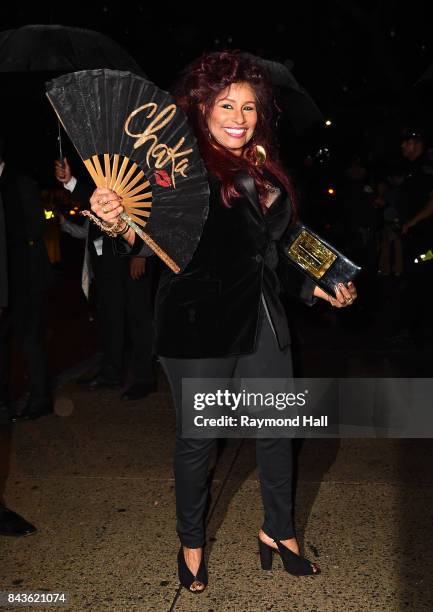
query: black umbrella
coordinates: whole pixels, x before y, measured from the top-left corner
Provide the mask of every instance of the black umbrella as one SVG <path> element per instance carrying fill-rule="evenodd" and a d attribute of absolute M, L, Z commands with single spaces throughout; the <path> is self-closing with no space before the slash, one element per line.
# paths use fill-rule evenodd
<path fill-rule="evenodd" d="M 2 111 L 3 117 L 8 116 L 12 112 L 18 113 L 21 120 L 28 120 L 29 111 L 39 119 L 47 111 L 41 105 L 41 101 L 45 100 L 43 85 L 46 80 L 60 74 L 79 70 L 103 68 L 125 70 L 143 77 L 146 76 L 138 64 L 120 45 L 108 37 L 96 31 L 59 25 L 27 25 L 19 28 L 0 32 L 0 73 L 4 73 L 2 78 L 3 84 L 7 73 L 9 78 L 8 87 L 2 88 L 7 91 L 8 97 L 3 96 L 2 104 L 8 108 Z M 63 155 L 59 127 L 58 136 L 61 160 Z"/>
<path fill-rule="evenodd" d="M 308 93 L 297 81 L 291 71 L 292 63 L 289 59 L 284 63 L 264 59 L 248 53 L 242 54 L 258 64 L 266 71 L 271 82 L 276 87 L 279 106 L 283 112 L 283 118 L 290 124 L 292 129 L 296 132 L 301 132 L 317 124 L 324 122 L 324 117 L 316 104 Z"/>
<path fill-rule="evenodd" d="M 418 85 L 427 82 L 431 81 L 433 78 L 433 64 L 431 64 L 423 73 L 418 79 L 415 83 L 415 85 Z"/>
<path fill-rule="evenodd" d="M 17 29 L 0 32 L 0 72 L 68 72 L 86 69 L 109 68 L 129 71 L 141 76 L 145 76 L 139 65 L 135 61 L 123 48 L 110 38 L 98 32 L 84 29 L 59 25 L 27 25 Z"/>

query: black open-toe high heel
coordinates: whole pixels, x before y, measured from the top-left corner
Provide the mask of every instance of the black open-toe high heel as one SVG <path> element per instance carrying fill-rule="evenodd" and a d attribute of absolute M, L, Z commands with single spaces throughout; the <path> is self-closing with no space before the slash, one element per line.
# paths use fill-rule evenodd
<path fill-rule="evenodd" d="M 188 567 L 186 563 L 183 551 L 183 547 L 181 545 L 178 555 L 178 572 L 179 580 L 182 586 L 192 593 L 197 594 L 202 593 L 205 589 L 208 583 L 208 578 L 207 571 L 204 559 L 204 553 L 202 553 L 202 557 L 199 568 L 196 575 L 194 576 Z"/>
<path fill-rule="evenodd" d="M 278 551 L 258 538 L 261 567 L 264 570 L 271 570 L 272 568 L 273 553 L 279 553 L 285 570 L 289 573 L 296 576 L 313 575 L 317 575 L 321 573 L 320 569 L 317 564 L 313 563 L 301 556 L 296 554 L 286 547 L 278 540 L 274 540 L 278 548 Z"/>

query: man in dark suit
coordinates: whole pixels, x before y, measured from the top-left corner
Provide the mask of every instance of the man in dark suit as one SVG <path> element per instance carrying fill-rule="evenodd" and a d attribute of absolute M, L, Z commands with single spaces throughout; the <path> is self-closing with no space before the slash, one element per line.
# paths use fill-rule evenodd
<path fill-rule="evenodd" d="M 5 240 L 2 247 L 7 249 L 8 307 L 0 321 L 0 399 L 6 403 L 9 398 L 11 340 L 12 336 L 16 339 L 25 357 L 30 383 L 29 395 L 24 409 L 13 420 L 33 419 L 53 412 L 53 404 L 48 382 L 47 363 L 43 342 L 42 318 L 43 308 L 43 296 L 49 273 L 49 262 L 43 238 L 43 234 L 45 227 L 39 192 L 36 182 L 19 170 L 19 165 L 4 153 L 4 144 L 0 143 L 1 174 L 0 179 L 0 194 L 3 204 Z"/>
<path fill-rule="evenodd" d="M 113 240 L 101 232 L 97 226 L 90 222 L 86 247 L 87 251 L 85 263 L 90 269 L 82 276 L 94 278 L 102 333 L 102 357 L 101 368 L 97 375 L 82 382 L 90 389 L 105 387 L 114 388 L 120 387 L 124 370 L 126 335 L 128 330 L 131 345 L 127 385 L 122 394 L 122 399 L 133 400 L 144 397 L 156 389 L 154 363 L 153 344 L 152 281 L 152 275 L 156 270 L 153 262 L 146 262 L 142 257 L 118 257 L 113 248 Z M 66 157 L 63 162 L 55 161 L 55 176 L 73 195 L 83 206 L 87 207 L 93 188 L 84 181 L 77 181 L 73 176 Z"/>
<path fill-rule="evenodd" d="M 0 330 L 2 326 L 2 319 L 5 315 L 5 313 L 8 303 L 8 282 L 7 273 L 6 232 L 3 205 L 0 193 Z M 2 397 L 1 390 L 0 388 L 0 423 L 3 423 L 7 419 L 8 409 L 6 397 Z M 0 360 L 4 359 L 2 347 L 2 343 L 0 343 Z M 2 165 L 1 154 L 0 150 L 0 170 Z"/>
<path fill-rule="evenodd" d="M 6 315 L 6 309 L 8 305 L 8 286 L 5 219 L 2 200 L 0 195 L 0 329 L 3 324 L 2 320 Z M 36 532 L 36 528 L 16 513 L 7 508 L 2 502 L 2 492 L 0 489 L 0 535 L 15 536 L 29 535 Z M 9 413 L 6 398 L 0 395 L 0 446 L 4 448 L 3 437 L 8 435 L 9 421 Z M 4 169 L 2 158 L 0 149 L 0 168 Z M 0 361 L 4 358 L 0 347 Z M 0 472 L 2 472 L 2 466 L 0 466 Z"/>

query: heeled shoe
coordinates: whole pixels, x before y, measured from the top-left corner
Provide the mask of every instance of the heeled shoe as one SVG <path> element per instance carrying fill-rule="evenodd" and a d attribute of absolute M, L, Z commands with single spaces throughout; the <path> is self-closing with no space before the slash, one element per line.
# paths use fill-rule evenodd
<path fill-rule="evenodd" d="M 205 589 L 208 583 L 208 578 L 207 571 L 204 559 L 204 555 L 203 553 L 199 568 L 196 575 L 191 572 L 186 563 L 182 545 L 178 554 L 178 572 L 179 580 L 182 586 L 192 593 L 197 594 L 202 593 Z M 204 588 L 198 588 L 201 582 Z"/>
<path fill-rule="evenodd" d="M 279 553 L 285 570 L 289 573 L 296 576 L 313 575 L 317 575 L 321 573 L 320 569 L 317 564 L 313 563 L 301 556 L 296 554 L 286 547 L 278 540 L 274 540 L 278 548 L 278 551 L 258 538 L 261 567 L 264 570 L 271 570 L 272 568 L 273 553 Z"/>

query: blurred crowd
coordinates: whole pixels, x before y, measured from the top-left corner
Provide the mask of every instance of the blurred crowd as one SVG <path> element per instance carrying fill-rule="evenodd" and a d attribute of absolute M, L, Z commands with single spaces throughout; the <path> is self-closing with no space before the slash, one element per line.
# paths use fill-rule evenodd
<path fill-rule="evenodd" d="M 415 347 L 433 341 L 433 328 L 429 310 L 433 268 L 433 153 L 423 132 L 418 129 L 405 129 L 400 135 L 400 149 L 392 159 L 372 163 L 367 155 L 352 155 L 342 166 L 337 176 L 327 182 L 331 187 L 325 189 L 326 181 L 318 178 L 317 169 L 314 164 L 308 164 L 302 175 L 307 197 L 306 216 L 322 235 L 364 269 L 358 281 L 360 298 L 357 308 L 383 322 L 385 346 Z"/>

